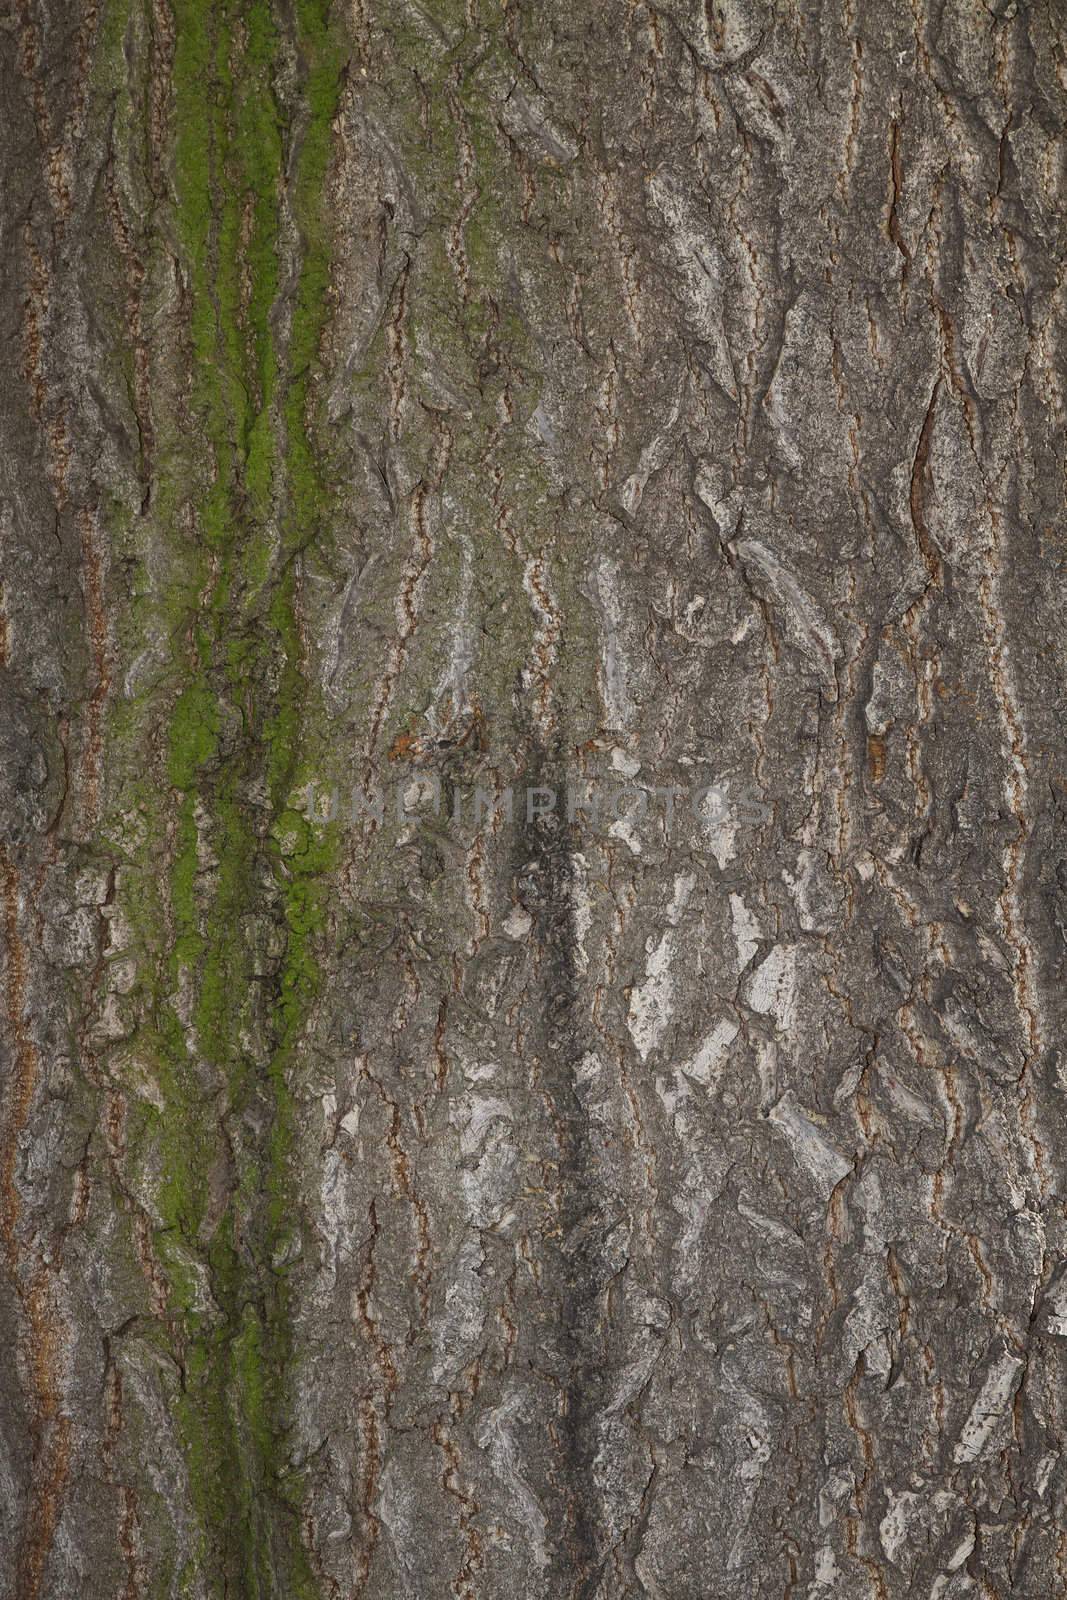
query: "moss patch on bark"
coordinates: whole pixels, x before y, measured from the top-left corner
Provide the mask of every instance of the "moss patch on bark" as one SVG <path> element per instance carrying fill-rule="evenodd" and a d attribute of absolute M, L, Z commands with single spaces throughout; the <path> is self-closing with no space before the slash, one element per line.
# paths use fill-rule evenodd
<path fill-rule="evenodd" d="M 291 1343 L 287 1265 L 301 1250 L 288 1181 L 302 1031 L 320 984 L 325 879 L 337 857 L 331 829 L 312 837 L 289 801 L 316 761 L 316 707 L 305 676 L 298 613 L 300 552 L 329 533 L 330 504 L 313 437 L 312 381 L 328 303 L 330 234 L 323 198 L 345 55 L 324 3 L 302 0 L 284 16 L 265 1 L 174 0 L 167 111 L 166 194 L 153 244 L 176 255 L 189 381 L 154 395 L 156 451 L 150 504 L 127 542 L 140 550 L 127 627 L 158 663 L 146 687 L 118 708 L 109 734 L 125 748 L 140 745 L 145 769 L 122 784 L 109 827 L 123 860 L 120 898 L 138 960 L 135 1033 L 125 1050 L 147 1066 L 159 1091 L 157 1103 L 134 1102 L 128 1150 L 139 1191 L 152 1190 L 153 1251 L 166 1276 L 167 1336 L 182 1375 L 177 1417 L 199 1530 L 196 1579 L 217 1594 L 308 1596 L 318 1593 L 299 1533 L 300 1484 L 286 1451 L 287 1374 Z M 146 20 L 119 6 L 107 18 L 118 102 L 126 93 L 117 68 L 126 37 Z M 291 269 L 282 305 L 283 263 Z"/>

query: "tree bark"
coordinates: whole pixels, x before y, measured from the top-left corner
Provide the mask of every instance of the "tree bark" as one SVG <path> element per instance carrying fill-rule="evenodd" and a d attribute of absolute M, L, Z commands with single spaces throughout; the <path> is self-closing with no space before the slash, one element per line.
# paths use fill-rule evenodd
<path fill-rule="evenodd" d="M 2 328 L 0 843 L 4 1081 L 0 1137 L 0 1590 L 18 1600 L 274 1600 L 568 1600 L 1067 1596 L 1064 951 L 1064 144 L 1067 14 L 1057 0 L 346 0 L 17 0 L 0 21 Z"/>

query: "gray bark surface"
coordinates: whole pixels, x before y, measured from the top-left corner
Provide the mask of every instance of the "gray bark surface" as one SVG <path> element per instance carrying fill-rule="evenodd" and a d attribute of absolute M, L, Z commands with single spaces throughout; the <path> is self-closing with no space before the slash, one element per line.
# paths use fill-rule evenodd
<path fill-rule="evenodd" d="M 0 911 L 4 956 L 0 1130 L 0 1591 L 19 1600 L 358 1600 L 999 1599 L 1067 1595 L 1064 863 L 1064 145 L 1067 15 L 1058 0 L 660 0 L 20 0 L 0 18 L 0 331 Z M 580 784 L 606 814 L 566 811 Z"/>

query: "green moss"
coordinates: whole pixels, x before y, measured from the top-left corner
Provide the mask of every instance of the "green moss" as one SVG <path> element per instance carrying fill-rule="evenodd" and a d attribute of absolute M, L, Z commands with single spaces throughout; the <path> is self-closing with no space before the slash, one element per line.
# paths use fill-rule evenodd
<path fill-rule="evenodd" d="M 295 169 L 287 173 L 293 129 L 274 92 L 284 61 L 275 11 L 265 0 L 175 0 L 168 167 L 175 203 L 155 247 L 162 262 L 177 244 L 186 306 L 189 375 L 154 387 L 151 511 L 115 510 L 127 560 L 138 563 L 122 643 L 124 659 L 150 659 L 153 668 L 115 716 L 118 747 L 142 750 L 142 769 L 127 775 L 107 830 L 124 862 L 119 898 L 138 964 L 130 1004 L 142 1020 L 127 1049 L 157 1086 L 161 1102 L 131 1099 L 127 1159 L 154 1181 L 155 1251 L 168 1280 L 169 1328 L 185 1380 L 175 1409 L 200 1531 L 194 1566 L 175 1576 L 178 1591 L 205 1580 L 214 1594 L 310 1596 L 316 1592 L 298 1532 L 299 1476 L 288 1470 L 285 1442 L 291 1331 L 285 1268 L 293 1225 L 290 1175 L 302 1030 L 321 983 L 317 952 L 325 924 L 325 877 L 336 863 L 336 839 L 311 829 L 290 803 L 295 787 L 315 770 L 315 718 L 303 667 L 295 555 L 328 536 L 333 506 L 314 435 L 313 386 L 329 297 L 330 230 L 324 194 L 345 58 L 324 3 L 297 0 L 294 12 L 300 84 Z M 130 42 L 147 36 L 137 0 L 106 6 L 107 90 L 130 137 L 144 115 L 124 72 Z M 282 184 L 286 181 L 302 244 L 286 345 L 276 341 Z M 260 972 L 255 930 L 269 926 L 273 956 Z M 130 143 L 122 151 L 130 173 L 150 159 Z"/>
<path fill-rule="evenodd" d="M 198 681 L 183 691 L 175 705 L 170 727 L 169 779 L 174 788 L 187 790 L 193 787 L 199 771 L 216 751 L 218 735 L 218 710 L 215 698 L 205 683 Z"/>

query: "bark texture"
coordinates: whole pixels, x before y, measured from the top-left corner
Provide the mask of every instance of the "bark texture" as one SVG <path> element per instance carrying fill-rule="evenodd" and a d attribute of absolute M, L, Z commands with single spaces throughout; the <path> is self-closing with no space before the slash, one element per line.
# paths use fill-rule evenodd
<path fill-rule="evenodd" d="M 0 917 L 4 948 L 0 1222 L 0 1591 L 19 1600 L 576 1600 L 778 1598 L 981 1600 L 1067 1595 L 1065 1101 L 1064 183 L 1067 11 L 1046 0 L 13 0 L 0 17 L 1 470 Z M 656 789 L 646 817 L 567 816 L 565 789 Z M 559 794 L 555 812 L 525 806 L 529 786 Z"/>

